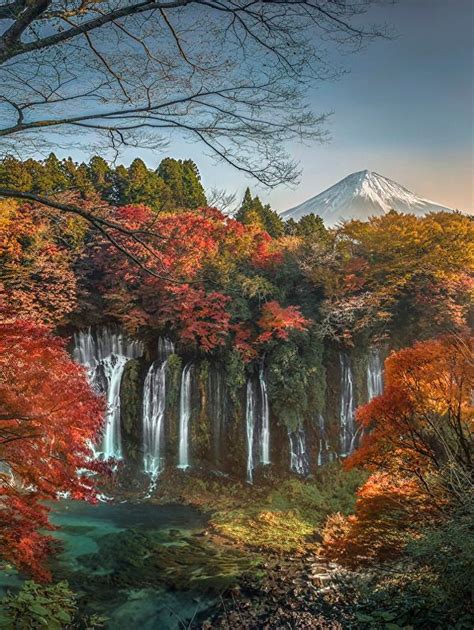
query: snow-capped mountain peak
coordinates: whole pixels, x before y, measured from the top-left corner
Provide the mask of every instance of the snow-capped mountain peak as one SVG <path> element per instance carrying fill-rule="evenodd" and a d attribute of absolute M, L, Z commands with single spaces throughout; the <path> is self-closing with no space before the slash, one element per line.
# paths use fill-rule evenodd
<path fill-rule="evenodd" d="M 432 211 L 451 211 L 451 209 L 418 196 L 392 180 L 368 169 L 351 174 L 323 192 L 299 205 L 280 213 L 284 220 L 291 218 L 297 220 L 307 214 L 313 213 L 322 217 L 327 226 L 332 226 L 341 221 L 351 219 L 366 220 L 370 217 L 384 214 L 393 209 L 400 212 L 422 215 Z"/>

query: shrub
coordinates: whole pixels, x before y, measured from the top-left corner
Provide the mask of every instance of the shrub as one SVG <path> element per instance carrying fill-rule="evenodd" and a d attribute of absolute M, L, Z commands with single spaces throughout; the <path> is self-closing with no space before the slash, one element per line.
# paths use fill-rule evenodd
<path fill-rule="evenodd" d="M 77 607 L 74 594 L 69 588 L 67 582 L 62 582 L 52 585 L 41 585 L 28 580 L 17 594 L 10 593 L 0 601 L 0 627 L 5 629 L 26 630 L 44 629 L 51 630 L 57 630 L 70 626 L 77 611 Z"/>

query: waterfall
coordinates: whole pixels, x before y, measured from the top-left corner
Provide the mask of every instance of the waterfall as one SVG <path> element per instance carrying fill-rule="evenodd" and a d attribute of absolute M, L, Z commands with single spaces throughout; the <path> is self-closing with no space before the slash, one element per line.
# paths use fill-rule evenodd
<path fill-rule="evenodd" d="M 129 358 L 137 358 L 143 355 L 143 347 L 142 343 L 136 340 L 131 340 L 120 332 L 109 327 L 103 327 L 99 328 L 94 331 L 89 327 L 74 334 L 74 340 L 73 357 L 75 361 L 87 367 L 95 367 L 102 360 L 113 354 Z"/>
<path fill-rule="evenodd" d="M 309 475 L 309 456 L 307 452 L 306 441 L 306 435 L 303 428 L 299 427 L 296 431 L 288 431 L 290 456 L 290 470 L 300 475 Z"/>
<path fill-rule="evenodd" d="M 334 454 L 331 450 L 329 442 L 327 438 L 326 429 L 326 425 L 324 416 L 320 413 L 318 416 L 319 449 L 317 460 L 317 465 L 321 466 L 334 460 Z"/>
<path fill-rule="evenodd" d="M 184 368 L 181 381 L 180 398 L 179 433 L 179 449 L 178 468 L 185 469 L 189 468 L 189 422 L 191 414 L 191 385 L 192 363 L 188 363 Z"/>
<path fill-rule="evenodd" d="M 145 379 L 143 395 L 143 441 L 144 463 L 144 472 L 155 479 L 162 470 L 164 461 L 163 455 L 164 421 L 166 402 L 166 379 L 167 357 L 174 351 L 173 344 L 168 339 L 160 338 L 158 344 L 158 359 L 150 367 Z"/>
<path fill-rule="evenodd" d="M 345 456 L 349 454 L 354 450 L 356 436 L 354 422 L 354 414 L 355 410 L 354 397 L 353 377 L 351 368 L 350 357 L 345 353 L 340 353 L 341 381 L 340 416 L 340 430 L 341 456 Z"/>
<path fill-rule="evenodd" d="M 377 348 L 371 348 L 369 351 L 367 369 L 367 383 L 368 401 L 382 394 L 383 390 L 383 366 L 380 354 L 380 350 Z"/>
<path fill-rule="evenodd" d="M 246 424 L 247 446 L 247 483 L 253 483 L 254 458 L 254 441 L 255 419 L 256 414 L 255 409 L 255 399 L 253 381 L 249 378 L 247 381 L 246 406 Z"/>
<path fill-rule="evenodd" d="M 259 378 L 261 402 L 261 419 L 260 442 L 260 462 L 264 465 L 270 464 L 270 426 L 269 407 L 267 389 L 263 367 L 259 373 Z"/>
<path fill-rule="evenodd" d="M 94 447 L 95 456 L 107 459 L 112 457 L 118 459 L 122 457 L 120 426 L 120 386 L 123 373 L 126 364 L 129 359 L 140 357 L 143 353 L 143 347 L 141 343 L 135 340 L 130 340 L 119 332 L 107 327 L 102 327 L 93 332 L 91 328 L 74 333 L 74 341 L 73 358 L 87 368 L 89 381 L 96 391 L 106 396 L 107 404 L 105 422 L 101 447 Z"/>

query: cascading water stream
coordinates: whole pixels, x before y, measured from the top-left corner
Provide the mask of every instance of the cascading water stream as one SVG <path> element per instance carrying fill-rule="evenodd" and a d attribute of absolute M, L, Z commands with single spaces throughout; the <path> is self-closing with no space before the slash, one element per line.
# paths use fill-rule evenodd
<path fill-rule="evenodd" d="M 379 349 L 377 348 L 371 348 L 369 351 L 367 369 L 367 383 L 368 401 L 382 394 L 383 390 L 383 366 Z"/>
<path fill-rule="evenodd" d="M 259 378 L 261 402 L 261 420 L 260 443 L 260 463 L 264 465 L 270 465 L 270 420 L 268 396 L 264 371 L 262 367 L 259 373 Z"/>
<path fill-rule="evenodd" d="M 341 456 L 346 456 L 354 450 L 355 446 L 356 435 L 354 423 L 354 415 L 355 411 L 353 378 L 350 360 L 350 357 L 346 354 L 341 352 L 339 355 L 341 372 L 341 388 L 340 411 L 340 430 Z"/>
<path fill-rule="evenodd" d="M 164 421 L 166 405 L 166 379 L 167 357 L 174 351 L 173 344 L 169 340 L 160 338 L 158 346 L 158 359 L 150 367 L 145 379 L 143 395 L 143 432 L 144 472 L 154 480 L 164 468 L 163 448 L 164 434 Z"/>
<path fill-rule="evenodd" d="M 105 394 L 107 403 L 104 431 L 101 447 L 93 447 L 96 457 L 121 459 L 122 455 L 120 423 L 120 386 L 124 369 L 128 360 L 142 356 L 144 348 L 140 342 L 129 339 L 120 333 L 109 328 L 103 327 L 93 332 L 91 328 L 74 333 L 74 341 L 73 358 L 87 368 L 89 381 L 97 392 Z"/>
<path fill-rule="evenodd" d="M 256 413 L 254 388 L 252 380 L 248 378 L 247 382 L 246 401 L 246 425 L 247 447 L 247 483 L 253 483 L 254 457 L 254 437 Z"/>
<path fill-rule="evenodd" d="M 179 433 L 179 447 L 178 468 L 182 469 L 186 469 L 190 466 L 189 461 L 189 422 L 191 414 L 191 387 L 192 363 L 188 363 L 184 368 L 181 381 L 180 398 Z"/>
<path fill-rule="evenodd" d="M 306 435 L 303 428 L 300 427 L 294 431 L 288 431 L 290 456 L 290 470 L 300 475 L 307 475 L 309 472 L 309 459 L 306 444 Z"/>
<path fill-rule="evenodd" d="M 327 436 L 326 429 L 326 424 L 325 419 L 322 413 L 318 413 L 318 418 L 319 447 L 317 461 L 317 465 L 321 466 L 334 460 L 334 454 L 331 449 Z"/>

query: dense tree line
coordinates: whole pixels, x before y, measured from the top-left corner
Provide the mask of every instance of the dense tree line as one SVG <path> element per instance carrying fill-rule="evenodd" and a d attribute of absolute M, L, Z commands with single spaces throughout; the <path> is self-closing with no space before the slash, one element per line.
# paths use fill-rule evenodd
<path fill-rule="evenodd" d="M 175 211 L 181 209 L 193 209 L 206 205 L 206 198 L 198 169 L 193 160 L 178 160 L 171 158 L 164 158 L 156 170 L 148 168 L 142 160 L 137 158 L 127 167 L 120 165 L 112 167 L 102 157 L 93 156 L 88 163 L 76 163 L 70 158 L 60 160 L 52 153 L 44 160 L 29 159 L 21 161 L 13 157 L 7 157 L 0 162 L 0 186 L 17 190 L 27 190 L 39 195 L 48 196 L 66 192 L 76 192 L 84 200 L 98 195 L 102 200 L 114 205 L 137 204 L 145 204 L 156 211 Z"/>

